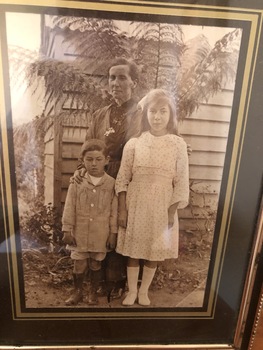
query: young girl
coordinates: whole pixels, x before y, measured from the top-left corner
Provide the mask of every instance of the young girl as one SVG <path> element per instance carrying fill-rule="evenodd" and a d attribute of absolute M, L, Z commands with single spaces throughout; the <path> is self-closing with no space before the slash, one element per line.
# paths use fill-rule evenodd
<path fill-rule="evenodd" d="M 121 304 L 126 305 L 133 305 L 137 298 L 140 305 L 150 305 L 148 290 L 156 270 L 158 261 L 178 257 L 178 238 L 179 234 L 177 209 L 185 207 L 188 203 L 189 191 L 188 158 L 186 142 L 177 135 L 177 127 L 175 107 L 174 102 L 167 91 L 160 89 L 155 89 L 148 93 L 144 99 L 142 106 L 142 120 L 141 135 L 128 141 L 124 149 L 121 165 L 116 181 L 115 187 L 119 202 L 118 222 L 120 227 L 119 231 L 116 252 L 128 257 L 127 274 L 129 292 Z M 139 270 L 139 259 L 144 259 L 142 282 L 138 293 L 137 288 Z"/>

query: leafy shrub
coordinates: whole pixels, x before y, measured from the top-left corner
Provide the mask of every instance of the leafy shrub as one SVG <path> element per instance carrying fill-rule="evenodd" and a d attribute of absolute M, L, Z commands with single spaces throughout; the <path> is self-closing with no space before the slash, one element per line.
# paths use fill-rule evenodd
<path fill-rule="evenodd" d="M 39 201 L 35 201 L 33 208 L 29 211 L 26 211 L 24 215 L 21 220 L 21 227 L 24 235 L 27 240 L 31 240 L 32 244 L 40 245 L 49 246 L 49 250 L 53 250 L 56 246 L 61 246 L 62 233 L 61 226 L 61 219 L 59 211 L 49 203 L 46 205 Z"/>

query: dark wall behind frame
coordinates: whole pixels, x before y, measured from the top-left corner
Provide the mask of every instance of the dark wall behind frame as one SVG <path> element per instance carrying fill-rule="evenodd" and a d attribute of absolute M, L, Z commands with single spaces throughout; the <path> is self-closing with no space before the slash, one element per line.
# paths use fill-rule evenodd
<path fill-rule="evenodd" d="M 217 310 L 224 314 L 225 318 L 215 318 L 215 320 L 171 320 L 167 319 L 155 320 L 130 320 L 126 322 L 122 320 L 103 320 L 89 321 L 85 320 L 79 321 L 75 320 L 65 321 L 46 320 L 40 321 L 12 321 L 11 316 L 3 319 L 0 312 L 1 328 L 0 333 L 5 334 L 6 344 L 47 345 L 82 345 L 92 342 L 99 344 L 134 343 L 135 339 L 141 343 L 174 343 L 176 338 L 176 343 L 185 344 L 186 339 L 202 343 L 207 342 L 207 337 L 211 335 L 211 330 L 217 329 L 216 335 L 208 339 L 213 343 L 222 343 L 231 342 L 233 335 L 231 331 L 226 334 L 222 329 L 222 323 L 233 330 L 235 313 L 232 307 L 237 307 L 228 300 L 229 291 L 222 287 L 219 294 Z M 248 135 L 253 135 L 253 140 L 249 139 L 244 146 L 244 152 L 242 156 L 242 175 L 238 182 L 238 204 L 234 207 L 233 216 L 239 217 L 239 207 L 243 213 L 249 214 L 250 220 L 246 220 L 246 232 L 244 228 L 243 223 L 233 220 L 230 237 L 231 245 L 227 248 L 226 258 L 231 267 L 232 262 L 231 249 L 234 248 L 239 255 L 237 244 L 238 232 L 242 232 L 242 237 L 247 244 L 245 251 L 247 256 L 246 265 L 248 262 L 259 204 L 259 194 L 261 190 L 261 182 L 262 170 L 258 161 L 262 156 L 262 120 L 260 108 L 262 97 L 260 86 L 262 79 L 262 67 L 258 67 L 253 90 L 254 94 L 250 104 L 247 131 Z M 7 315 L 11 314 L 8 297 L 9 293 L 8 285 L 0 288 L 1 305 L 5 301 L 4 305 Z M 3 271 L 7 271 L 7 265 L 3 254 L 0 254 L 1 267 L 2 281 L 6 276 Z M 261 41 L 259 62 L 262 61 L 263 46 Z M 229 285 L 231 275 L 225 277 L 225 284 Z M 251 196 L 251 205 L 248 209 L 246 199 Z M 251 188 L 247 186 L 248 180 L 252 179 Z M 228 275 L 227 264 L 224 264 L 225 271 Z M 235 293 L 240 294 L 240 289 L 236 288 Z M 251 168 L 256 170 L 252 177 Z M 230 317 L 234 318 L 228 323 Z M 261 145 L 257 149 L 255 146 Z M 13 326 L 16 330 L 14 334 Z"/>
<path fill-rule="evenodd" d="M 255 335 L 254 331 L 258 331 L 253 329 L 255 319 L 259 310 L 257 310 L 259 303 L 260 298 L 262 298 L 262 287 L 263 265 L 263 245 L 262 243 L 256 258 L 256 267 L 257 269 L 255 277 L 255 281 L 251 295 L 251 301 L 248 309 L 247 320 L 244 329 L 244 335 L 242 339 L 241 346 L 241 350 L 245 350 L 249 348 L 253 343 L 249 344 L 253 340 L 251 335 Z M 262 196 L 261 207 L 261 211 L 263 208 L 263 198 Z M 258 349 L 251 347 L 255 350 Z"/>

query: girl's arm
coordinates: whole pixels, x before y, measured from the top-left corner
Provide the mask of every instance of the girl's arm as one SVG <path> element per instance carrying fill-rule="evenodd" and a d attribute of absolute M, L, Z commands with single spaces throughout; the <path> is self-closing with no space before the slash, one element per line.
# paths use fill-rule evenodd
<path fill-rule="evenodd" d="M 116 179 L 115 186 L 117 196 L 120 192 L 126 192 L 128 188 L 128 186 L 132 178 L 132 170 L 134 161 L 134 157 L 135 145 L 137 139 L 133 138 L 128 141 L 124 147 L 121 163 L 119 171 Z"/>
<path fill-rule="evenodd" d="M 173 193 L 170 205 L 177 204 L 177 209 L 183 208 L 187 206 L 189 198 L 189 169 L 187 149 L 186 143 L 181 139 L 177 145 L 177 158 L 176 165 L 175 174 L 173 182 Z"/>
<path fill-rule="evenodd" d="M 106 245 L 108 249 L 112 250 L 116 248 L 117 238 L 118 226 L 117 222 L 118 206 L 118 201 L 116 196 L 114 192 L 112 199 L 111 204 L 110 225 L 110 232 Z"/>
<path fill-rule="evenodd" d="M 120 192 L 118 196 L 118 225 L 122 227 L 126 228 L 127 224 L 127 220 L 128 214 L 126 206 L 126 191 L 122 191 L 124 192 Z"/>
<path fill-rule="evenodd" d="M 118 225 L 122 227 L 126 228 L 127 224 L 127 220 L 128 214 L 126 206 L 126 195 L 129 184 L 132 178 L 132 171 L 134 159 L 134 155 L 135 145 L 137 139 L 133 138 L 128 141 L 124 148 L 122 157 L 121 164 L 116 180 L 115 185 L 116 192 L 118 196 Z"/>

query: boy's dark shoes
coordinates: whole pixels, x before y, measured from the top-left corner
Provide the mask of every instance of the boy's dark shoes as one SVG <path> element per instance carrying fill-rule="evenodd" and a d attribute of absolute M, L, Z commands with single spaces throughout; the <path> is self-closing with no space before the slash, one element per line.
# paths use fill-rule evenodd
<path fill-rule="evenodd" d="M 68 306 L 72 305 L 76 305 L 83 300 L 83 294 L 82 289 L 77 289 L 75 290 L 74 290 L 72 294 L 65 302 L 66 305 Z"/>
<path fill-rule="evenodd" d="M 83 288 L 84 274 L 73 274 L 74 285 L 74 289 L 71 295 L 65 302 L 66 305 L 68 306 L 72 305 L 76 305 L 81 301 L 83 300 Z"/>
<path fill-rule="evenodd" d="M 90 288 L 90 289 L 87 299 L 87 304 L 90 305 L 98 305 L 98 299 L 96 291 L 94 288 Z"/>

